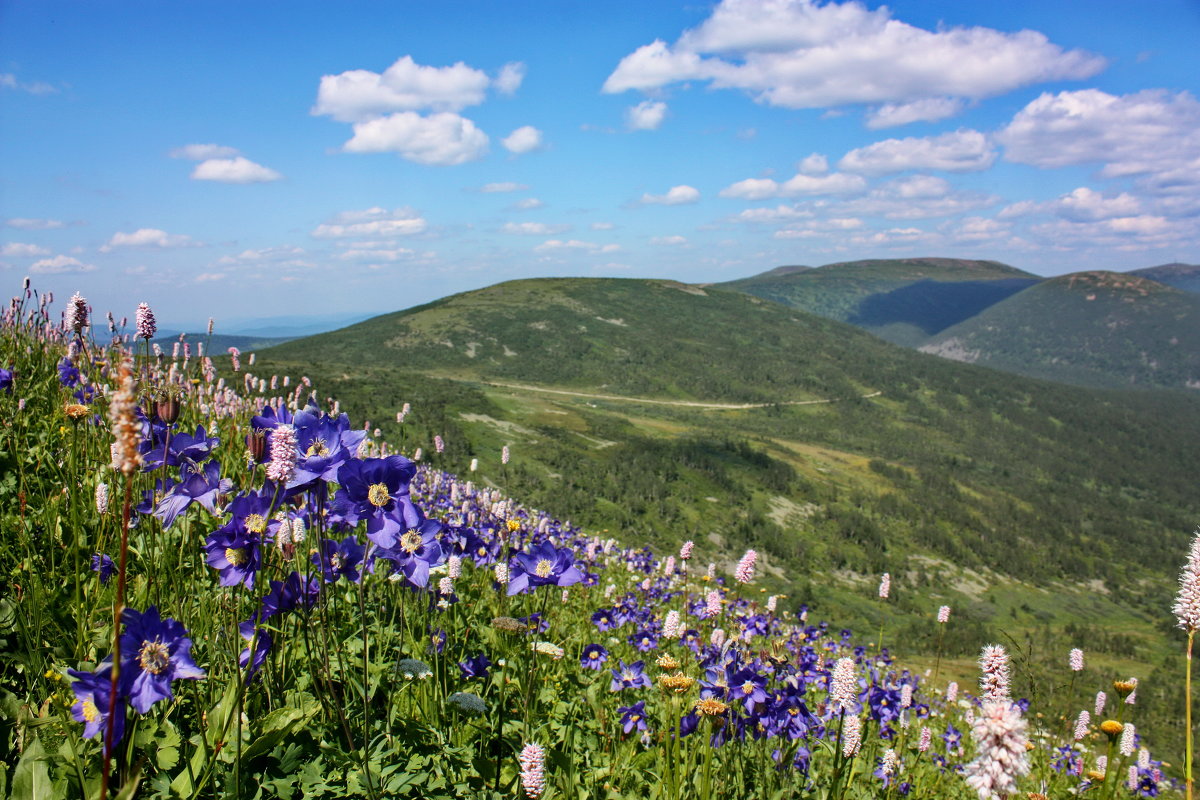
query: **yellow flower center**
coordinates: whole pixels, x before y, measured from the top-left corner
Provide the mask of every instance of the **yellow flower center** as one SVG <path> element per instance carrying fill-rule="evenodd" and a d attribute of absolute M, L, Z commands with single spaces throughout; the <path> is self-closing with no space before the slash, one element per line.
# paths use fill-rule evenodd
<path fill-rule="evenodd" d="M 377 507 L 383 507 L 389 502 L 390 496 L 387 485 L 381 483 L 377 483 L 370 486 L 368 490 L 368 499 L 371 504 Z"/>
<path fill-rule="evenodd" d="M 594 660 L 599 658 L 599 652 L 597 651 L 594 651 L 590 652 L 588 658 Z"/>
<path fill-rule="evenodd" d="M 343 565 L 343 560 L 340 553 L 335 552 L 330 557 L 330 566 L 335 571 L 340 571 Z"/>
<path fill-rule="evenodd" d="M 516 519 L 510 519 L 506 522 L 508 531 L 514 532 L 520 529 L 520 522 Z"/>
<path fill-rule="evenodd" d="M 322 457 L 329 455 L 330 452 L 323 439 L 316 439 L 311 443 L 306 452 L 306 456 L 311 457 L 315 456 Z"/>
<path fill-rule="evenodd" d="M 749 695 L 753 693 L 755 686 L 754 682 L 747 681 L 741 686 L 742 690 L 745 695 Z"/>
<path fill-rule="evenodd" d="M 140 667 L 145 671 L 155 675 L 162 674 L 167 668 L 169 664 L 169 652 L 166 644 L 155 642 L 144 642 L 138 657 Z"/>
<path fill-rule="evenodd" d="M 248 548 L 226 548 L 225 555 L 230 564 L 236 567 L 240 567 L 248 563 L 249 559 Z"/>
<path fill-rule="evenodd" d="M 553 570 L 553 564 L 550 560 L 542 559 L 537 565 L 534 571 L 537 576 L 541 578 L 546 578 L 550 576 Z"/>
<path fill-rule="evenodd" d="M 267 527 L 267 521 L 262 515 L 256 514 L 251 514 L 246 517 L 244 525 L 247 532 L 258 534 L 263 533 Z"/>
<path fill-rule="evenodd" d="M 411 554 L 415 554 L 423 545 L 423 537 L 418 533 L 414 531 L 409 531 L 400 536 L 400 545 L 402 549 Z"/>
<path fill-rule="evenodd" d="M 81 703 L 81 711 L 85 721 L 90 723 L 99 718 L 99 711 L 95 704 L 92 700 L 83 700 Z"/>
<path fill-rule="evenodd" d="M 715 716 L 724 713 L 729 707 L 721 701 L 714 698 L 705 698 L 698 701 L 693 708 L 700 714 L 706 716 Z"/>

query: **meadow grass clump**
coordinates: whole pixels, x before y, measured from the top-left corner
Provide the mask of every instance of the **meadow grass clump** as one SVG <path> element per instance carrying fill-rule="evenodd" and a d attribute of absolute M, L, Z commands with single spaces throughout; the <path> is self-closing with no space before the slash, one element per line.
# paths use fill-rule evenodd
<path fill-rule="evenodd" d="M 1136 682 L 1117 681 L 1114 718 L 1080 713 L 1074 732 L 1044 726 L 1026 701 L 1008 697 L 1007 654 L 996 645 L 983 648 L 981 690 L 975 697 L 899 666 L 877 638 L 874 647 L 754 589 L 755 553 L 747 551 L 730 576 L 690 568 L 694 544 L 685 543 L 677 558 L 599 538 L 446 471 L 418 464 L 316 398 L 309 381 L 256 377 L 238 352 L 228 354 L 227 379 L 200 342 L 168 353 L 150 347 L 153 313 L 139 307 L 135 337 L 115 324 L 98 336 L 84 298 L 73 298 L 62 321 L 54 318 L 52 299 L 28 290 L 8 307 L 0 324 L 0 515 L 3 760 L 0 787 L 13 798 L 450 798 L 845 798 L 1120 797 L 1153 796 L 1174 791 L 1131 723 Z"/>

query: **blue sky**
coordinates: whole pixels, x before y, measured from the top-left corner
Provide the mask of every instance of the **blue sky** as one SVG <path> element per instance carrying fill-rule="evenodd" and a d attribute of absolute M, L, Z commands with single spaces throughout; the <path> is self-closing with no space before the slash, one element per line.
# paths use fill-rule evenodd
<path fill-rule="evenodd" d="M 0 277 L 15 293 L 25 275 L 63 298 L 79 290 L 99 309 L 129 314 L 143 300 L 172 325 L 279 315 L 389 312 L 502 280 L 553 275 L 659 277 L 700 282 L 730 280 L 783 265 L 928 255 L 996 259 L 1046 276 L 1093 268 L 1130 269 L 1174 261 L 1200 263 L 1200 3 L 1178 0 L 1147 2 L 974 2 L 818 3 L 795 0 L 727 0 L 716 4 L 624 2 L 14 2 L 0 2 Z"/>

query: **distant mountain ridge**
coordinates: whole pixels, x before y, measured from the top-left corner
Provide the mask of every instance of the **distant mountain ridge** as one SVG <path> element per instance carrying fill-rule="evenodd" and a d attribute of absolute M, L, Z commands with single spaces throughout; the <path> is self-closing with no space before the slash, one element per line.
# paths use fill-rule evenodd
<path fill-rule="evenodd" d="M 800 269 L 785 267 L 721 285 L 861 327 L 891 342 L 914 347 L 936 333 L 1037 282 L 1039 277 L 999 262 L 929 257 L 918 258 L 852 261 Z"/>
<path fill-rule="evenodd" d="M 920 347 L 922 351 L 1027 375 L 1093 386 L 1125 386 L 1200 389 L 1200 296 L 1130 273 L 1088 271 L 1050 278 L 938 334 Z"/>
<path fill-rule="evenodd" d="M 1154 267 L 1133 270 L 1126 274 L 1136 275 L 1156 281 L 1189 292 L 1200 293 L 1200 265 L 1192 265 L 1175 262 Z"/>

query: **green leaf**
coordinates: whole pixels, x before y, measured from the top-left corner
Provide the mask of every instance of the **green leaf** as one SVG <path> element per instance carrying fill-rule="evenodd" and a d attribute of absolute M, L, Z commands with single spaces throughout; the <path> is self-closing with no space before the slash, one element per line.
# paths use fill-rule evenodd
<path fill-rule="evenodd" d="M 48 755 L 37 737 L 33 736 L 17 764 L 13 775 L 11 792 L 9 796 L 10 800 L 44 800 L 52 795 L 51 783 L 49 774 Z"/>
<path fill-rule="evenodd" d="M 301 711 L 293 708 L 281 708 L 267 714 L 262 720 L 261 731 L 260 735 L 243 751 L 242 756 L 244 760 L 250 760 L 269 753 L 285 738 L 306 723 L 307 719 Z"/>

